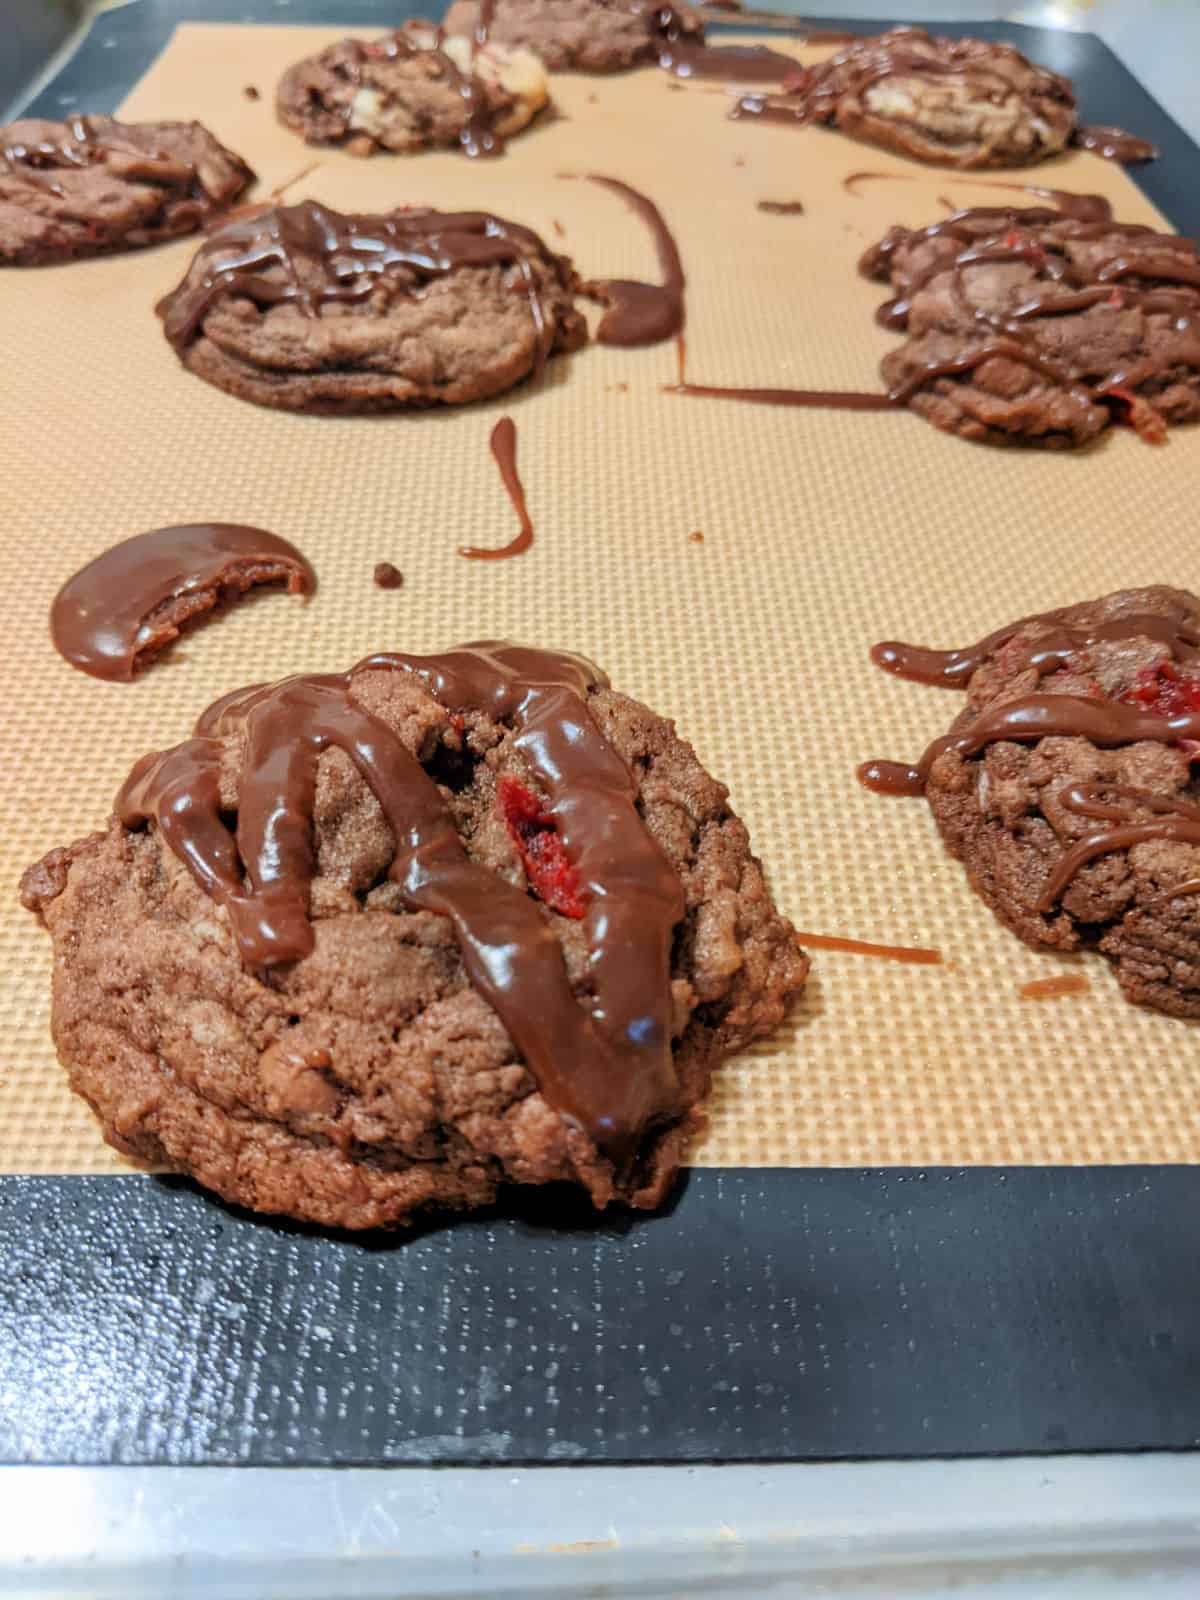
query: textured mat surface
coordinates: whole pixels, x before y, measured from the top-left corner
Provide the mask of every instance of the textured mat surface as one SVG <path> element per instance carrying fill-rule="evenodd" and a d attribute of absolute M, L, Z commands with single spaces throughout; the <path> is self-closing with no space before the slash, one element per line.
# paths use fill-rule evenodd
<path fill-rule="evenodd" d="M 1083 456 L 988 452 L 939 435 L 915 418 L 775 410 L 671 397 L 675 351 L 588 349 L 495 405 L 385 420 L 302 418 L 250 408 L 184 374 L 161 335 L 152 305 L 181 275 L 195 245 L 186 241 L 155 252 L 4 276 L 0 429 L 20 444 L 0 464 L 7 519 L 0 574 L 11 612 L 3 638 L 10 742 L 23 755 L 0 775 L 0 879 L 9 884 L 42 850 L 99 826 L 121 777 L 141 751 L 177 740 L 214 695 L 265 675 L 343 667 L 374 647 L 434 649 L 483 632 L 580 649 L 602 661 L 618 685 L 673 715 L 710 767 L 729 782 L 783 907 L 801 929 L 941 949 L 945 965 L 921 969 L 820 952 L 806 1002 L 788 1030 L 723 1073 L 697 1164 L 823 1165 L 1189 1161 L 1200 1157 L 1196 1030 L 1125 1006 L 1101 959 L 1086 960 L 1089 994 L 1035 1007 L 1018 998 L 1020 984 L 1065 968 L 1022 947 L 973 899 L 920 803 L 887 803 L 858 789 L 853 766 L 867 755 L 914 757 L 954 714 L 952 698 L 886 678 L 867 663 L 867 647 L 884 634 L 957 645 L 1014 616 L 1134 583 L 1196 584 L 1194 505 L 1200 430 L 1179 432 L 1159 451 L 1122 432 Z M 452 154 L 367 161 L 306 148 L 273 121 L 271 88 L 285 64 L 338 34 L 332 29 L 185 26 L 123 106 L 128 117 L 197 115 L 258 168 L 263 192 L 318 164 L 287 191 L 356 210 L 408 203 L 489 207 L 537 227 L 593 274 L 646 275 L 655 269 L 646 233 L 612 193 L 558 175 L 591 170 L 626 178 L 660 203 L 680 241 L 689 280 L 688 375 L 712 383 L 876 388 L 878 358 L 893 342 L 871 319 L 881 293 L 855 275 L 857 254 L 893 221 L 930 221 L 942 206 L 996 199 L 976 181 L 915 168 L 827 133 L 730 124 L 719 88 L 674 89 L 660 73 L 554 81 L 561 117 L 514 141 L 505 160 L 474 165 Z M 307 607 L 271 596 L 194 635 L 136 686 L 104 685 L 70 671 L 48 645 L 46 610 L 61 581 L 108 543 L 161 524 L 205 519 L 259 522 L 297 541 L 319 569 L 321 591 Z M 7 895 L 0 913 L 0 1016 L 7 1040 L 0 1094 L 0 1171 L 71 1173 L 121 1170 L 64 1086 L 47 1034 L 49 943 Z M 491 425 L 511 413 L 538 540 L 529 556 L 497 566 L 466 563 L 457 546 L 508 540 L 513 519 L 486 447 Z M 1110 195 L 1124 219 L 1155 221 L 1156 211 L 1124 172 L 1081 152 L 1037 170 L 1038 180 Z M 405 589 L 383 594 L 370 580 L 381 557 L 404 569 Z M 904 175 L 847 194 L 842 179 L 863 169 Z M 759 199 L 802 200 L 804 216 L 763 215 Z"/>

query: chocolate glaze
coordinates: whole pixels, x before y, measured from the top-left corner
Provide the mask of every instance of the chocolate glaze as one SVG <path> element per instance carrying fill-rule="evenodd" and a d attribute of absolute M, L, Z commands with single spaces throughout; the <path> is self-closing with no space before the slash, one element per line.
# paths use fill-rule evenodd
<path fill-rule="evenodd" d="M 1140 637 L 1150 638 L 1165 646 L 1176 662 L 1192 661 L 1200 651 L 1200 634 L 1182 611 L 1176 620 L 1154 613 L 1134 613 L 1087 626 L 1086 630 L 1065 624 L 1062 611 L 1051 611 L 1026 617 L 995 631 L 971 646 L 948 650 L 936 650 L 891 640 L 874 645 L 869 656 L 876 665 L 902 678 L 933 686 L 963 689 L 982 662 L 1025 629 L 1039 625 L 1050 629 L 1025 645 L 1019 665 L 1035 667 L 1041 676 L 1068 664 L 1074 656 L 1094 643 Z"/>
<path fill-rule="evenodd" d="M 317 581 L 310 564 L 292 544 L 271 532 L 244 525 L 206 524 L 164 527 L 126 540 L 104 552 L 67 581 L 54 600 L 50 616 L 51 637 L 58 652 L 74 666 L 95 677 L 115 681 L 131 681 L 137 667 L 145 664 L 178 636 L 182 623 L 261 583 L 283 582 L 292 593 L 311 593 Z"/>
<path fill-rule="evenodd" d="M 596 331 L 598 342 L 621 346 L 639 346 L 657 343 L 680 334 L 685 322 L 685 275 L 676 242 L 656 205 L 646 196 L 619 179 L 587 173 L 589 180 L 616 192 L 651 230 L 663 280 L 660 285 L 628 280 L 593 280 L 585 290 L 608 307 Z"/>
<path fill-rule="evenodd" d="M 1076 127 L 1072 141 L 1080 147 L 1094 152 L 1105 158 L 1122 163 L 1135 163 L 1157 159 L 1160 153 L 1157 147 L 1150 142 L 1116 127 L 1105 125 L 1081 125 Z"/>
<path fill-rule="evenodd" d="M 835 936 L 820 935 L 807 932 L 797 932 L 796 937 L 798 944 L 812 948 L 823 948 L 836 951 L 877 957 L 908 964 L 932 965 L 942 963 L 942 954 L 937 949 L 880 944 Z"/>
<path fill-rule="evenodd" d="M 751 95 L 739 101 L 730 116 L 802 126 L 833 119 L 837 103 L 846 93 L 861 99 L 873 85 L 892 77 L 969 80 L 976 98 L 986 98 L 998 104 L 1019 96 L 1019 90 L 989 68 L 990 46 L 975 54 L 968 50 L 952 60 L 935 59 L 913 50 L 914 42 L 928 40 L 929 36 L 919 28 L 896 28 L 873 39 L 853 38 L 848 49 L 811 68 L 800 68 L 785 84 L 782 96 Z M 1042 70 L 1047 94 L 1074 105 L 1073 91 L 1067 78 Z M 837 66 L 837 74 L 829 75 L 829 65 Z"/>
<path fill-rule="evenodd" d="M 874 792 L 893 795 L 922 795 L 934 763 L 948 751 L 970 759 L 995 741 L 1035 742 L 1046 737 L 1083 737 L 1099 747 L 1113 747 L 1144 740 L 1165 743 L 1200 740 L 1200 711 L 1165 717 L 1119 700 L 1036 692 L 988 706 L 964 728 L 933 741 L 916 766 L 873 760 L 857 768 L 860 781 Z M 1083 652 L 1097 643 L 1142 638 L 1160 643 L 1174 662 L 1186 666 L 1200 660 L 1200 628 L 1182 603 L 1174 616 L 1136 612 L 1079 627 L 1065 621 L 1061 612 L 1051 611 L 1010 624 L 969 647 L 944 652 L 890 641 L 873 647 L 870 657 L 886 670 L 921 683 L 964 688 L 975 671 L 998 650 L 1017 650 L 1007 664 L 1017 670 L 1033 669 L 1040 678 L 1069 666 Z M 1048 874 L 1037 908 L 1049 912 L 1084 865 L 1101 855 L 1158 839 L 1200 845 L 1200 803 L 1110 783 L 1072 783 L 1062 788 L 1057 800 L 1069 812 L 1108 824 L 1067 847 Z M 1168 890 L 1160 899 L 1194 891 L 1192 881 Z M 1016 644 L 1017 635 L 1039 624 L 1042 630 Z"/>
<path fill-rule="evenodd" d="M 1129 369 L 1120 368 L 1086 384 L 1056 366 L 1039 347 L 1028 324 L 1034 319 L 1072 312 L 1108 301 L 1117 309 L 1127 306 L 1174 316 L 1177 332 L 1193 332 L 1198 300 L 1189 291 L 1200 286 L 1200 246 L 1184 237 L 1157 233 L 1144 225 L 1112 223 L 1102 197 L 1048 191 L 1068 209 L 977 207 L 958 211 L 920 230 L 894 229 L 862 255 L 859 269 L 869 277 L 888 278 L 892 255 L 903 246 L 946 237 L 959 247 L 953 258 L 933 251 L 921 271 L 877 311 L 877 320 L 890 330 L 906 330 L 915 296 L 933 280 L 946 274 L 950 289 L 979 325 L 981 345 L 962 356 L 919 369 L 891 393 L 901 403 L 936 378 L 968 372 L 992 357 L 1020 362 L 1087 403 L 1124 402 L 1142 436 L 1159 442 L 1165 435 L 1165 423 L 1152 406 L 1132 392 L 1140 384 L 1169 377 L 1169 364 L 1178 360 L 1178 345 Z M 1029 261 L 1049 283 L 1008 312 L 995 312 L 967 301 L 963 273 L 974 265 Z M 1089 250 L 1087 264 L 1069 249 L 1073 242 L 1091 243 L 1109 241 L 1109 253 L 1097 259 Z M 1195 360 L 1200 364 L 1200 333 L 1196 334 Z"/>
<path fill-rule="evenodd" d="M 517 432 L 515 423 L 506 415 L 495 424 L 490 436 L 490 448 L 500 473 L 503 484 L 519 520 L 520 532 L 509 544 L 498 548 L 460 547 L 458 554 L 473 559 L 498 560 L 521 554 L 533 544 L 534 530 L 529 516 L 523 487 L 518 473 L 516 461 Z"/>
<path fill-rule="evenodd" d="M 343 44 L 344 56 L 338 67 L 356 85 L 362 83 L 362 68 L 371 59 L 406 60 L 420 57 L 429 61 L 434 76 L 449 83 L 463 99 L 466 119 L 458 136 L 463 153 L 472 158 L 499 156 L 505 143 L 496 126 L 498 109 L 491 106 L 484 85 L 471 73 L 464 73 L 441 47 L 445 35 L 439 28 L 434 47 L 412 38 L 408 29 L 403 27 L 391 34 L 371 43 L 347 39 Z M 482 8 L 475 32 L 476 45 L 485 44 L 493 6 Z M 351 126 L 353 101 L 345 105 L 343 113 L 348 135 L 355 131 Z"/>
<path fill-rule="evenodd" d="M 229 694 L 201 715 L 194 737 L 170 751 L 142 758 L 117 796 L 116 812 L 126 828 L 152 821 L 203 890 L 225 907 L 244 960 L 263 967 L 301 959 L 314 947 L 307 892 L 313 872 L 312 823 L 319 755 L 332 746 L 344 750 L 368 783 L 396 837 L 396 853 L 389 872 L 406 907 L 450 918 L 470 980 L 497 1013 L 546 1099 L 620 1166 L 628 1161 L 643 1130 L 678 1106 L 678 1085 L 672 1061 L 670 960 L 673 931 L 685 908 L 681 883 L 638 816 L 634 778 L 589 714 L 588 693 L 608 680 L 583 658 L 487 642 L 428 657 L 386 653 L 367 658 L 348 674 L 294 678 Z M 437 786 L 392 730 L 352 698 L 357 677 L 379 671 L 412 674 L 446 708 L 507 721 L 516 729 L 514 742 L 547 795 L 547 807 L 585 896 L 589 1006 L 575 1001 L 557 940 L 542 909 L 527 893 L 469 859 Z M 220 791 L 221 759 L 229 735 L 243 741 L 235 834 L 227 824 Z"/>
<path fill-rule="evenodd" d="M 374 566 L 373 581 L 375 585 L 386 590 L 394 590 L 403 586 L 403 574 L 391 562 L 383 561 Z"/>
<path fill-rule="evenodd" d="M 795 200 L 791 201 L 759 200 L 756 204 L 756 209 L 768 213 L 782 215 L 799 215 L 804 213 L 805 208 L 802 202 Z"/>
<path fill-rule="evenodd" d="M 288 303 L 306 317 L 318 317 L 324 304 L 365 300 L 383 274 L 415 294 L 429 280 L 462 267 L 498 264 L 515 267 L 520 274 L 539 341 L 539 361 L 544 361 L 554 334 L 544 312 L 529 256 L 558 261 L 532 230 L 481 212 L 445 213 L 423 208 L 380 215 L 343 215 L 311 200 L 233 221 L 209 237 L 196 256 L 202 275 L 188 278 L 157 304 L 167 338 L 179 350 L 197 336 L 209 311 L 226 296 L 248 299 L 262 309 Z"/>
<path fill-rule="evenodd" d="M 690 39 L 679 39 L 661 44 L 658 54 L 659 65 L 681 79 L 697 78 L 735 84 L 779 83 L 798 70 L 799 64 L 795 58 L 761 45 L 710 45 Z"/>

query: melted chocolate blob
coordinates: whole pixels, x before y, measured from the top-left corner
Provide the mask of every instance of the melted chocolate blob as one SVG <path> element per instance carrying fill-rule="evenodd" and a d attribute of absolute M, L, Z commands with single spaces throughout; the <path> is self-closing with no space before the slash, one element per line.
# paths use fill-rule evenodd
<path fill-rule="evenodd" d="M 190 741 L 138 762 L 116 799 L 117 815 L 131 829 L 152 820 L 201 888 L 226 909 L 244 961 L 266 967 L 303 958 L 314 946 L 307 898 L 313 870 L 312 823 L 319 756 L 331 746 L 345 751 L 370 787 L 395 835 L 396 851 L 389 873 L 406 907 L 450 918 L 470 980 L 500 1018 L 547 1101 L 582 1129 L 619 1167 L 629 1160 L 644 1129 L 677 1107 L 679 1090 L 671 1053 L 672 1004 L 670 966 L 673 931 L 684 910 L 683 886 L 638 816 L 634 778 L 589 714 L 587 694 L 608 680 L 583 658 L 488 642 L 428 657 L 384 653 L 364 660 L 348 674 L 294 678 L 229 694 L 202 714 Z M 365 710 L 352 695 L 357 676 L 374 672 L 412 673 L 445 708 L 510 721 L 580 885 L 588 950 L 588 1006 L 574 999 L 559 945 L 540 906 L 524 891 L 469 859 L 436 785 L 390 727 Z M 219 786 L 222 755 L 230 734 L 243 740 L 236 829 L 228 826 Z"/>
<path fill-rule="evenodd" d="M 697 78 L 735 84 L 782 83 L 788 75 L 796 73 L 800 65 L 795 58 L 763 46 L 709 45 L 686 38 L 660 45 L 658 56 L 659 65 L 681 79 Z"/>
<path fill-rule="evenodd" d="M 261 308 L 292 303 L 304 317 L 318 317 L 326 304 L 365 300 L 382 274 L 416 295 L 428 281 L 462 267 L 498 264 L 518 269 L 539 339 L 539 359 L 544 362 L 553 334 L 543 308 L 528 256 L 553 257 L 535 232 L 484 212 L 444 213 L 423 208 L 381 215 L 344 215 L 310 200 L 233 221 L 209 237 L 196 256 L 200 276 L 189 276 L 157 305 L 167 338 L 179 350 L 197 336 L 209 311 L 225 297 L 245 298 Z"/>
<path fill-rule="evenodd" d="M 619 179 L 588 173 L 589 180 L 615 191 L 651 230 L 664 282 L 660 286 L 631 280 L 596 280 L 586 285 L 586 291 L 608 307 L 595 334 L 598 342 L 627 347 L 653 344 L 680 335 L 685 319 L 684 293 L 686 282 L 678 247 L 659 210 L 649 198 Z"/>
<path fill-rule="evenodd" d="M 507 545 L 498 548 L 460 547 L 458 554 L 472 559 L 499 560 L 519 555 L 531 547 L 534 537 L 534 530 L 529 516 L 523 487 L 517 470 L 516 459 L 517 433 L 516 424 L 506 415 L 497 422 L 490 436 L 490 448 L 500 473 L 502 481 L 518 518 L 521 533 Z"/>
<path fill-rule="evenodd" d="M 291 593 L 311 593 L 317 582 L 310 564 L 292 544 L 271 532 L 244 525 L 206 524 L 165 527 L 131 538 L 109 549 L 72 577 L 57 594 L 51 609 L 50 630 L 54 646 L 70 664 L 93 676 L 113 681 L 127 681 L 177 637 L 183 624 L 260 584 L 283 583 Z"/>
<path fill-rule="evenodd" d="M 1160 152 L 1151 142 L 1130 134 L 1120 128 L 1106 125 L 1079 125 L 1074 132 L 1073 142 L 1080 147 L 1093 152 L 1107 159 L 1123 163 L 1138 163 L 1157 159 Z"/>
<path fill-rule="evenodd" d="M 880 794 L 916 796 L 923 794 L 933 764 L 947 751 L 973 758 L 995 741 L 1036 742 L 1045 737 L 1083 737 L 1099 747 L 1114 747 L 1146 740 L 1165 744 L 1200 740 L 1200 711 L 1164 717 L 1119 700 L 1037 692 L 988 706 L 964 729 L 933 741 L 916 766 L 878 760 L 864 763 L 856 772 L 863 785 Z M 993 632 L 976 645 L 943 652 L 890 641 L 872 647 L 871 658 L 886 671 L 925 684 L 965 689 L 973 673 L 997 650 L 1017 650 L 1009 665 L 1044 677 L 1067 666 L 1084 650 L 1100 642 L 1147 638 L 1161 644 L 1174 662 L 1185 665 L 1200 659 L 1200 630 L 1182 604 L 1175 616 L 1133 613 L 1080 627 L 1064 622 L 1062 612 L 1053 611 L 1029 617 Z M 1050 912 L 1081 868 L 1097 856 L 1159 839 L 1200 845 L 1200 803 L 1110 783 L 1072 784 L 1065 786 L 1057 797 L 1064 809 L 1107 824 L 1066 848 L 1047 876 L 1037 909 Z M 1016 643 L 1018 633 L 1040 623 L 1045 631 Z M 1194 891 L 1191 882 L 1174 887 L 1160 899 Z"/>
<path fill-rule="evenodd" d="M 396 590 L 403 586 L 404 580 L 403 575 L 391 562 L 383 561 L 374 566 L 373 581 L 376 586 L 386 590 Z"/>
<path fill-rule="evenodd" d="M 1027 982 L 1020 987 L 1019 993 L 1022 1000 L 1039 1000 L 1054 999 L 1074 994 L 1080 994 L 1090 991 L 1090 980 L 1083 974 L 1065 974 L 1044 979 Z"/>

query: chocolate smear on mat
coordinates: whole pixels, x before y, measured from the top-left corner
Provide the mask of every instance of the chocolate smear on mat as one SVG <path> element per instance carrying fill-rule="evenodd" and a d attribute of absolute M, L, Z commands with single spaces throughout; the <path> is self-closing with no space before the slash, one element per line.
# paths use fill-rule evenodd
<path fill-rule="evenodd" d="M 585 285 L 585 292 L 608 307 L 596 331 L 598 342 L 620 346 L 642 346 L 660 342 L 679 335 L 684 325 L 686 280 L 676 241 L 656 205 L 648 197 L 621 180 L 597 174 L 586 174 L 587 179 L 616 192 L 651 230 L 663 280 L 661 284 L 615 279 L 593 280 Z"/>
<path fill-rule="evenodd" d="M 524 553 L 534 542 L 534 530 L 529 515 L 523 486 L 517 470 L 517 429 L 511 417 L 504 416 L 495 425 L 490 436 L 490 449 L 498 467 L 503 484 L 519 520 L 520 532 L 509 544 L 498 548 L 465 546 L 459 548 L 459 554 L 472 559 L 487 560 L 501 560 Z"/>
<path fill-rule="evenodd" d="M 288 541 L 268 531 L 249 526 L 207 523 L 159 528 L 114 545 L 73 576 L 58 593 L 51 607 L 50 630 L 55 649 L 72 665 L 93 676 L 114 681 L 128 681 L 176 639 L 185 624 L 261 584 L 283 584 L 291 593 L 311 593 L 316 587 L 315 573 L 303 555 Z"/>

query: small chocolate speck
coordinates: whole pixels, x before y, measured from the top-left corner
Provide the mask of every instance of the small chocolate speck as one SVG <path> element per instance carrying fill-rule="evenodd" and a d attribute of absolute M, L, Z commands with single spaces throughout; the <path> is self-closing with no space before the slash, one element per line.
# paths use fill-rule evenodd
<path fill-rule="evenodd" d="M 252 101 L 256 101 L 260 99 L 260 92 L 254 85 L 248 85 L 243 88 L 243 94 L 246 99 Z"/>
<path fill-rule="evenodd" d="M 565 237 L 566 231 L 562 223 L 557 219 L 552 219 L 552 225 L 556 233 L 560 237 Z"/>
<path fill-rule="evenodd" d="M 696 544 L 704 543 L 704 535 L 702 531 L 697 530 L 688 535 L 689 542 Z"/>
<path fill-rule="evenodd" d="M 373 580 L 378 587 L 388 590 L 394 590 L 402 587 L 404 581 L 403 574 L 390 562 L 384 561 L 377 564 L 374 569 Z"/>
<path fill-rule="evenodd" d="M 594 93 L 590 93 L 587 98 L 589 103 L 594 104 L 598 103 L 598 96 Z"/>
<path fill-rule="evenodd" d="M 797 200 L 783 201 L 765 199 L 757 202 L 757 209 L 766 213 L 785 215 L 799 215 L 804 213 L 803 203 Z"/>
<path fill-rule="evenodd" d="M 745 158 L 740 156 L 735 158 L 733 165 L 737 168 L 744 168 L 746 164 Z"/>

